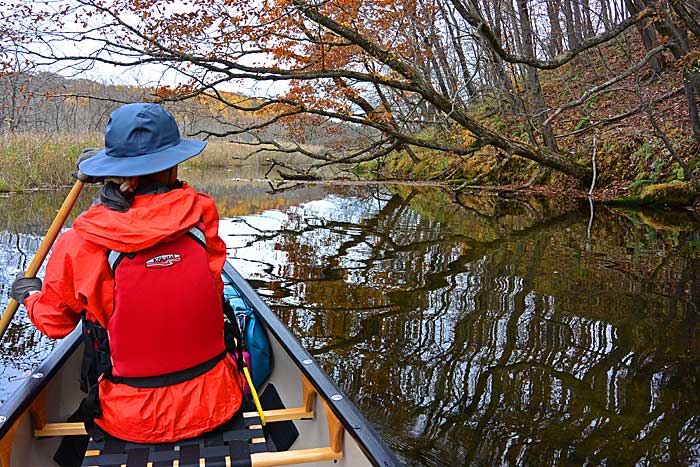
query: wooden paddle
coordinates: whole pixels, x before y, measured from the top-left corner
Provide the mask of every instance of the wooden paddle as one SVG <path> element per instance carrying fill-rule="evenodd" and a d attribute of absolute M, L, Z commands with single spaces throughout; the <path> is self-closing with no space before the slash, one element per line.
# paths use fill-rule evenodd
<path fill-rule="evenodd" d="M 72 209 L 84 185 L 83 181 L 77 180 L 73 187 L 64 201 L 41 243 L 26 272 L 24 277 L 35 277 L 40 268 Z M 19 302 L 13 299 L 11 299 L 4 313 L 0 319 L 0 341 L 3 337 L 19 306 Z"/>

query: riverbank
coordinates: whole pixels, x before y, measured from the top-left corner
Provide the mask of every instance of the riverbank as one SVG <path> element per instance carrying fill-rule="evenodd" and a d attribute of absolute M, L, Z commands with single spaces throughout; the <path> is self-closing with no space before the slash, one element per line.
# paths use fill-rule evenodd
<path fill-rule="evenodd" d="M 73 184 L 74 179 L 72 174 L 76 172 L 76 161 L 81 150 L 88 147 L 104 147 L 103 133 L 52 133 L 21 132 L 0 135 L 0 193 L 39 189 L 52 189 Z M 223 168 L 245 159 L 251 151 L 250 146 L 225 141 L 210 141 L 201 155 L 184 163 L 182 167 L 201 168 Z M 263 164 L 272 154 L 262 151 L 246 161 L 251 164 Z"/>
<path fill-rule="evenodd" d="M 601 176 L 595 181 L 599 183 L 592 192 L 569 177 L 539 168 L 536 164 L 517 157 L 496 164 L 496 168 L 491 167 L 493 155 L 486 151 L 482 151 L 467 159 L 455 160 L 453 156 L 417 150 L 418 162 L 413 162 L 406 153 L 393 154 L 382 160 L 358 165 L 353 172 L 346 171 L 324 174 L 325 178 L 305 181 L 281 180 L 276 172 L 267 170 L 276 153 L 262 151 L 250 156 L 250 146 L 222 141 L 211 141 L 201 155 L 183 163 L 182 169 L 215 169 L 227 173 L 227 178 L 253 180 L 264 174 L 268 179 L 284 184 L 306 183 L 317 184 L 404 184 L 416 186 L 441 185 L 457 193 L 498 193 L 503 196 L 536 195 L 551 197 L 565 197 L 573 200 L 590 198 L 595 202 L 634 206 L 680 206 L 699 212 L 698 191 L 692 182 L 685 181 L 683 172 L 654 163 L 658 171 L 651 177 L 642 170 L 653 151 L 650 145 L 643 143 L 642 148 L 630 156 L 630 165 L 639 164 L 641 168 L 634 181 Z M 85 134 L 57 133 L 50 134 L 17 133 L 0 137 L 0 193 L 53 189 L 72 185 L 75 162 L 80 151 L 86 147 L 98 147 L 102 145 L 102 134 Z M 310 163 L 308 157 L 289 156 L 291 165 L 304 166 Z M 694 168 L 700 166 L 694 156 L 688 160 Z M 604 168 L 606 158 L 599 159 Z M 636 173 L 634 168 L 626 173 Z"/>
<path fill-rule="evenodd" d="M 595 53 L 584 53 L 557 72 L 539 70 L 542 92 L 547 108 L 546 116 L 551 125 L 557 152 L 594 171 L 593 197 L 603 200 L 615 200 L 619 203 L 689 205 L 694 203 L 700 189 L 700 145 L 694 140 L 683 85 L 682 69 L 670 61 L 658 74 L 647 69 L 639 76 L 629 76 L 616 82 L 614 86 L 607 84 L 615 76 L 624 76 L 630 64 L 643 60 L 644 48 L 635 32 L 620 37 L 619 43 L 608 44 Z M 535 162 L 489 147 L 480 148 L 471 155 L 459 155 L 410 146 L 411 151 L 395 151 L 380 159 L 358 165 L 358 175 L 369 178 L 442 180 L 456 186 L 539 187 L 571 196 L 591 190 L 591 185 L 542 166 Z M 530 145 L 544 146 L 535 114 L 528 118 L 505 112 L 503 100 L 486 96 L 473 101 L 468 108 L 470 116 L 501 134 Z M 447 125 L 438 132 L 423 136 L 447 143 L 454 139 L 461 141 L 471 136 L 450 129 Z"/>
<path fill-rule="evenodd" d="M 101 137 L 96 134 L 46 133 L 5 133 L 0 136 L 0 192 L 19 191 L 31 188 L 45 188 L 61 186 L 72 183 L 71 172 L 75 171 L 75 162 L 80 151 L 85 147 L 96 147 L 102 145 Z"/>

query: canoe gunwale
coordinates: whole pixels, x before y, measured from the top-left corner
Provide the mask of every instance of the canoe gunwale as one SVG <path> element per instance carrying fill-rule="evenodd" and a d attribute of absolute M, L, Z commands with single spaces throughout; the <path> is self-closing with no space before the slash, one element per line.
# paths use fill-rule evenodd
<path fill-rule="evenodd" d="M 351 435 L 368 458 L 376 467 L 403 466 L 396 456 L 384 443 L 371 425 L 355 406 L 330 378 L 320 366 L 316 360 L 281 321 L 233 266 L 227 261 L 224 266 L 223 272 L 227 275 L 252 306 L 258 317 L 263 321 L 266 331 L 272 335 L 286 351 L 292 361 L 315 388 L 343 425 L 345 430 Z M 336 400 L 339 394 L 341 399 Z"/>
<path fill-rule="evenodd" d="M 75 351 L 82 341 L 82 327 L 78 326 L 70 334 L 59 341 L 47 357 L 25 380 L 11 395 L 7 401 L 0 406 L 0 439 L 4 437 L 16 422 L 25 412 Z"/>

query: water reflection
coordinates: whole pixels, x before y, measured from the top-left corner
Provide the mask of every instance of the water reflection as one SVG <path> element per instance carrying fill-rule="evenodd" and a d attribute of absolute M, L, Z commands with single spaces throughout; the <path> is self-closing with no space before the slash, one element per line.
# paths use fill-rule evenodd
<path fill-rule="evenodd" d="M 33 327 L 23 308 L 17 312 L 0 345 L 2 350 L 0 354 L 0 401 L 4 401 L 17 388 L 21 382 L 48 354 L 53 346 L 52 342 Z M 21 271 L 25 270 L 38 247 L 42 237 L 36 235 L 19 233 L 11 233 L 7 231 L 0 231 L 0 293 L 0 307 L 3 313 L 9 300 L 9 290 L 14 277 Z M 40 276 L 44 275 L 41 269 Z"/>
<path fill-rule="evenodd" d="M 658 214 L 598 210 L 588 240 L 588 214 L 564 203 L 492 197 L 452 197 L 443 191 L 394 188 L 328 197 L 279 212 L 270 212 L 232 219 L 226 228 L 235 264 L 252 278 L 291 327 L 411 465 L 613 465 L 697 464 L 700 460 L 700 426 L 698 416 L 698 283 L 700 239 L 693 219 L 666 219 Z"/>
<path fill-rule="evenodd" d="M 359 187 L 301 186 L 281 192 L 264 183 L 227 183 L 228 174 L 190 178 L 194 185 L 212 194 L 225 218 L 220 225 L 233 263 L 246 276 L 410 466 L 499 465 L 700 465 L 700 311 L 700 235 L 696 221 L 684 213 L 619 211 L 597 207 L 589 235 L 589 205 L 579 206 L 562 200 L 456 195 L 437 188 L 371 186 Z M 21 354 L 34 345 L 33 334 L 18 334 L 16 340 L 3 342 L 3 366 L 21 375 Z M 5 234 L 0 240 L 11 251 L 14 234 Z M 1 269 L 19 267 L 17 258 L 6 260 Z"/>

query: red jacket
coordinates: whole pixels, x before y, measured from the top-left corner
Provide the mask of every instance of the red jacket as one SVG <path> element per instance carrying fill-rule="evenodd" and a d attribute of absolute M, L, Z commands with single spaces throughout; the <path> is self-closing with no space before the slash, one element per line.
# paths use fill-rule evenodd
<path fill-rule="evenodd" d="M 52 338 L 63 338 L 79 323 L 82 310 L 106 327 L 113 312 L 114 298 L 114 283 L 111 270 L 106 260 L 106 249 L 127 253 L 140 250 L 170 239 L 188 230 L 202 219 L 204 223 L 210 270 L 220 295 L 223 291 L 221 276 L 227 248 L 218 235 L 218 214 L 212 198 L 184 185 L 167 193 L 136 196 L 131 208 L 123 213 L 110 210 L 102 205 L 95 205 L 76 219 L 72 228 L 61 234 L 55 244 L 46 268 L 42 291 L 27 298 L 25 303 L 30 319 L 41 332 Z M 94 421 L 105 430 L 125 440 L 137 442 L 168 442 L 195 436 L 210 430 L 230 419 L 240 406 L 242 399 L 239 377 L 232 359 L 228 356 L 208 372 L 189 381 L 165 387 L 141 389 L 105 380 L 100 381 L 101 418 Z"/>

